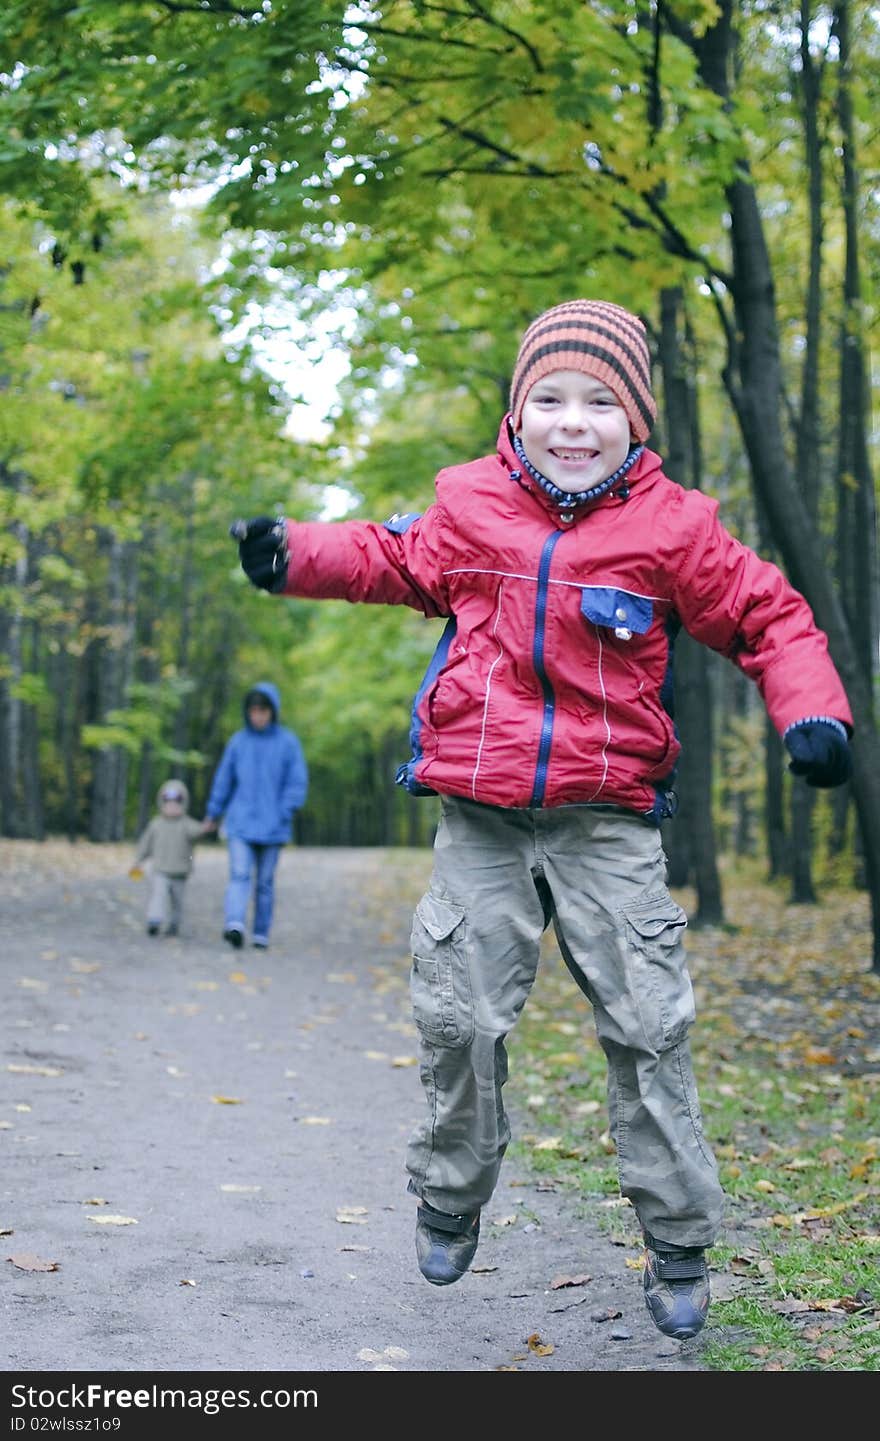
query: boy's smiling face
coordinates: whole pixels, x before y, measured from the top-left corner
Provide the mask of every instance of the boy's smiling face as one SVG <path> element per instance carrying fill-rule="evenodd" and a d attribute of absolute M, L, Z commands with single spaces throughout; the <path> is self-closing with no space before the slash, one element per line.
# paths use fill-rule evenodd
<path fill-rule="evenodd" d="M 602 381 L 578 371 L 558 370 L 536 381 L 529 391 L 523 406 L 520 439 L 530 462 L 553 484 L 568 494 L 592 489 L 616 471 L 626 458 L 631 444 L 629 418 L 615 395 Z"/>

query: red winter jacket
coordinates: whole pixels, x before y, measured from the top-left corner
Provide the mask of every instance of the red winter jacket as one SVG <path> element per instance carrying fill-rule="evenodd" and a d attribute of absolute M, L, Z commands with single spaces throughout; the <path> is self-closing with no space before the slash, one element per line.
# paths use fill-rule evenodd
<path fill-rule="evenodd" d="M 672 642 L 680 624 L 695 638 L 729 658 L 756 682 L 777 731 L 807 716 L 827 715 L 851 726 L 852 717 L 844 690 L 807 603 L 778 570 L 737 540 L 719 523 L 717 501 L 671 482 L 662 473 L 660 456 L 646 449 L 624 480 L 567 522 L 553 500 L 520 469 L 505 417 L 495 453 L 438 473 L 435 502 L 421 515 L 395 516 L 383 524 L 356 521 L 288 523 L 290 556 L 287 595 L 412 606 L 427 616 L 450 618 L 413 705 L 411 758 L 397 779 L 414 793 L 448 793 L 503 807 L 551 807 L 573 803 L 616 804 L 659 820 L 674 810 L 668 791 L 680 748 L 670 713 Z"/>

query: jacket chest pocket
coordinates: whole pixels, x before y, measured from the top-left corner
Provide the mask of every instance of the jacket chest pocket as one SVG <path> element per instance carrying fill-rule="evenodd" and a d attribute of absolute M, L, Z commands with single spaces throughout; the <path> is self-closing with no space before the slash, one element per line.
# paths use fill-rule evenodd
<path fill-rule="evenodd" d="M 428 892 L 419 902 L 413 920 L 411 939 L 412 963 L 410 987 L 413 1016 L 419 1030 L 428 1043 L 459 1047 L 469 1044 L 475 1031 L 466 942 L 466 921 L 464 909 L 456 903 Z"/>
<path fill-rule="evenodd" d="M 648 631 L 653 621 L 654 611 L 653 601 L 646 597 L 612 587 L 583 587 L 581 594 L 581 612 L 588 621 L 613 635 L 618 641 L 627 642 L 635 635 L 643 635 Z"/>

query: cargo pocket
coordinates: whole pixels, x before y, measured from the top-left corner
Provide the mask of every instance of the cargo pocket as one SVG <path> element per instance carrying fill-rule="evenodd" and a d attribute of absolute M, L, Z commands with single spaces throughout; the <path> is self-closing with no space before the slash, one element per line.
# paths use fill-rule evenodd
<path fill-rule="evenodd" d="M 687 923 L 686 913 L 667 893 L 661 896 L 645 899 L 624 909 L 622 913 L 625 925 L 629 953 L 636 967 L 640 1008 L 648 1040 L 659 1049 L 673 1045 L 685 1037 L 695 1017 L 694 997 L 682 939 Z"/>
<path fill-rule="evenodd" d="M 473 1036 L 474 1020 L 465 938 L 466 928 L 464 907 L 428 892 L 419 901 L 413 921 L 411 940 L 412 964 L 410 984 L 413 1017 L 420 1032 L 428 1042 L 454 1047 L 468 1045 Z"/>

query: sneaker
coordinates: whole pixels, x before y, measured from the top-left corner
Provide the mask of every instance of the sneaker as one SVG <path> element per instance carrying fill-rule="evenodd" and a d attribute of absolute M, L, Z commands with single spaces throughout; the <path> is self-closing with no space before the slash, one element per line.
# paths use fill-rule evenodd
<path fill-rule="evenodd" d="M 654 1324 L 663 1334 L 679 1340 L 688 1340 L 697 1335 L 705 1323 L 710 1303 L 710 1286 L 704 1248 L 684 1248 L 654 1238 L 646 1232 L 644 1237 L 646 1245 L 644 1283 L 646 1305 Z"/>
<path fill-rule="evenodd" d="M 160 924 L 151 922 L 147 924 L 146 930 L 148 935 L 155 936 L 159 934 L 160 930 Z"/>
<path fill-rule="evenodd" d="M 242 947 L 244 939 L 242 929 L 232 926 L 224 930 L 223 935 L 223 939 L 229 943 L 232 947 L 237 949 Z"/>
<path fill-rule="evenodd" d="M 480 1229 L 480 1212 L 456 1215 L 440 1212 L 422 1200 L 417 1212 L 416 1247 L 419 1268 L 423 1276 L 433 1285 L 448 1285 L 460 1280 L 469 1268 L 477 1248 Z"/>
<path fill-rule="evenodd" d="M 260 936 L 255 936 L 252 941 L 252 946 L 255 948 L 264 950 L 268 948 L 268 939 Z"/>

